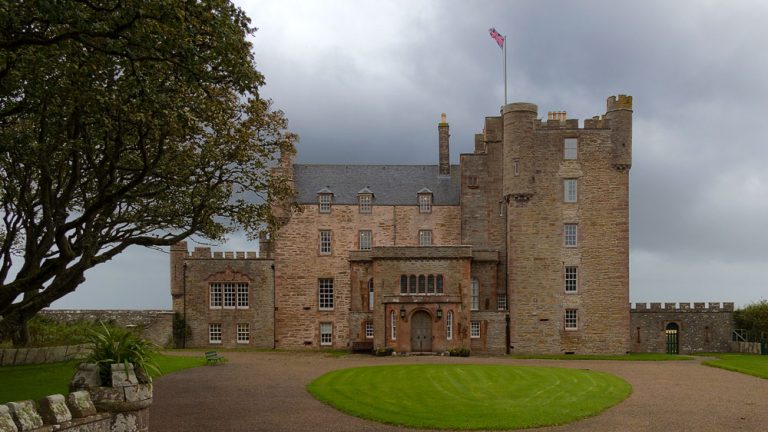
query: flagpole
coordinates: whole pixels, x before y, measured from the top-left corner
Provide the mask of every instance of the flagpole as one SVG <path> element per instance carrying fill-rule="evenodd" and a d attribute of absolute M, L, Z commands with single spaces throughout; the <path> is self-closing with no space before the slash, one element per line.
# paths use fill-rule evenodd
<path fill-rule="evenodd" d="M 508 37 L 504 36 L 503 50 L 504 62 L 504 104 L 507 105 L 507 50 L 507 38 Z"/>

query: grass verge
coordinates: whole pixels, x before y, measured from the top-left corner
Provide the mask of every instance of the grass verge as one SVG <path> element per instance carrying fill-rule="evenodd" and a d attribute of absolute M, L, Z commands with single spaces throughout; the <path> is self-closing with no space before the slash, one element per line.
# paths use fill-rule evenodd
<path fill-rule="evenodd" d="M 683 355 L 676 355 L 652 353 L 633 353 L 624 355 L 580 355 L 576 354 L 572 355 L 568 354 L 547 355 L 543 354 L 539 355 L 510 355 L 509 357 L 517 359 L 543 359 L 566 360 L 600 360 L 623 361 L 672 361 L 693 360 L 694 357 Z"/>
<path fill-rule="evenodd" d="M 746 374 L 766 379 L 768 379 L 768 356 L 760 355 L 733 353 L 715 353 L 710 355 L 718 358 L 716 359 L 703 361 L 702 364 L 727 370 Z"/>
<path fill-rule="evenodd" d="M 67 394 L 69 381 L 74 373 L 77 361 L 48 364 L 0 367 L 0 404 L 7 402 L 31 399 L 36 400 L 51 394 Z M 204 365 L 206 360 L 202 357 L 188 357 L 164 355 L 160 354 L 155 357 L 162 375 L 185 369 Z"/>
<path fill-rule="evenodd" d="M 366 419 L 397 425 L 420 428 L 476 430 L 481 429 L 493 430 L 527 428 L 568 423 L 594 415 L 624 400 L 631 392 L 631 386 L 624 380 L 608 373 L 575 369 L 523 366 L 458 364 L 454 365 L 402 365 L 353 368 L 334 371 L 321 376 L 307 386 L 308 391 L 316 398 L 346 413 Z"/>

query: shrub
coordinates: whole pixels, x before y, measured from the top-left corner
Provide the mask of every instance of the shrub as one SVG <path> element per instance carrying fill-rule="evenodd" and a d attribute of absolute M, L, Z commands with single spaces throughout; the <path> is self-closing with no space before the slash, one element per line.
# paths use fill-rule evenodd
<path fill-rule="evenodd" d="M 139 380 L 145 382 L 151 382 L 151 375 L 159 375 L 160 371 L 152 357 L 158 352 L 158 347 L 152 343 L 142 338 L 135 333 L 125 329 L 117 328 L 111 329 L 104 324 L 100 330 L 91 330 L 88 335 L 88 341 L 92 346 L 92 352 L 84 361 L 91 363 L 96 363 L 99 368 L 102 385 L 111 386 L 111 364 L 117 363 L 132 364 Z"/>
<path fill-rule="evenodd" d="M 375 348 L 372 353 L 376 356 L 391 356 L 394 350 L 393 348 L 389 347 L 384 347 L 380 348 Z"/>
<path fill-rule="evenodd" d="M 469 357 L 470 355 L 470 349 L 465 347 L 462 347 L 458 348 L 454 348 L 448 351 L 450 356 L 459 357 Z"/>
<path fill-rule="evenodd" d="M 761 300 L 734 311 L 734 318 L 736 322 L 737 328 L 744 329 L 757 333 L 768 333 L 768 300 Z"/>

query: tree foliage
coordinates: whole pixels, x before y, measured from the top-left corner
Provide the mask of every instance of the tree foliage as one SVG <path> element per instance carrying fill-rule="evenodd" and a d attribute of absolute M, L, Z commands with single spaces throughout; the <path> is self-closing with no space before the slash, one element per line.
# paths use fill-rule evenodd
<path fill-rule="evenodd" d="M 757 333 L 763 332 L 768 335 L 768 300 L 762 300 L 748 305 L 735 311 L 734 316 L 737 328 L 744 329 Z"/>
<path fill-rule="evenodd" d="M 265 79 L 256 69 L 248 38 L 255 31 L 245 13 L 226 0 L 187 1 L 179 0 L 0 0 L 0 253 L 0 339 L 16 334 L 26 319 L 83 283 L 85 270 L 109 260 L 132 245 L 152 247 L 168 246 L 192 235 L 217 241 L 239 226 L 252 236 L 278 222 L 270 211 L 270 199 L 280 201 L 293 193 L 278 171 L 270 169 L 279 153 L 292 153 L 295 136 L 287 131 L 283 113 L 270 109 L 270 102 L 257 94 Z"/>

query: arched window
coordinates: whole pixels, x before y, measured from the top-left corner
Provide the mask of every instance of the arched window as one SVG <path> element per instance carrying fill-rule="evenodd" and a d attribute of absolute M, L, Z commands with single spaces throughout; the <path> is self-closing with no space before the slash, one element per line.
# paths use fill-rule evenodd
<path fill-rule="evenodd" d="M 368 301 L 368 307 L 369 311 L 373 311 L 374 307 L 374 287 L 373 280 L 371 277 L 368 282 L 368 294 L 369 292 Z"/>
<path fill-rule="evenodd" d="M 471 310 L 475 311 L 479 309 L 480 300 L 479 299 L 479 282 L 476 278 L 472 278 L 471 285 Z"/>
<path fill-rule="evenodd" d="M 453 330 L 452 332 L 453 322 L 453 312 L 449 310 L 446 317 L 446 339 L 448 340 L 452 340 L 452 336 Z"/>
<path fill-rule="evenodd" d="M 407 294 L 408 290 L 408 277 L 405 275 L 401 275 L 400 282 L 400 293 L 403 294 Z"/>
<path fill-rule="evenodd" d="M 441 275 L 437 275 L 436 280 L 436 291 L 438 294 L 442 294 L 443 292 L 443 276 Z"/>
<path fill-rule="evenodd" d="M 435 292 L 435 279 L 434 275 L 428 275 L 427 278 L 427 293 L 434 294 Z"/>
<path fill-rule="evenodd" d="M 426 280 L 424 275 L 420 275 L 418 281 L 418 292 L 421 293 L 425 293 L 426 291 Z"/>
<path fill-rule="evenodd" d="M 417 287 L 417 279 L 415 275 L 410 275 L 409 280 L 409 293 L 414 294 L 416 293 Z"/>
<path fill-rule="evenodd" d="M 396 340 L 396 325 L 397 321 L 396 318 L 396 314 L 394 310 L 393 309 L 390 313 L 390 322 L 391 340 Z"/>

